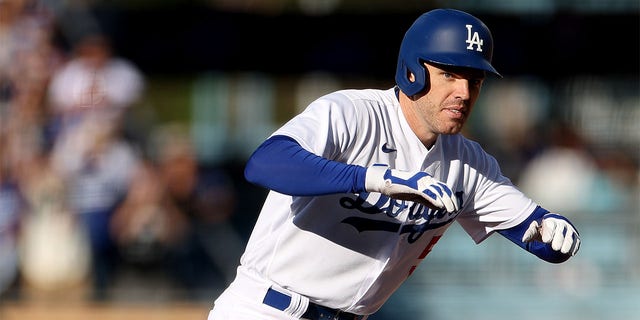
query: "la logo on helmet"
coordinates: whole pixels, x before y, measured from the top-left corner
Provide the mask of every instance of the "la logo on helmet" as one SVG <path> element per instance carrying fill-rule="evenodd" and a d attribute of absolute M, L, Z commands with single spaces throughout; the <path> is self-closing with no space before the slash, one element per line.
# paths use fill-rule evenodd
<path fill-rule="evenodd" d="M 480 37 L 477 31 L 472 33 L 472 27 L 471 23 L 466 25 L 467 31 L 467 40 L 465 41 L 468 45 L 466 49 L 473 50 L 473 46 L 476 45 L 476 49 L 475 50 L 482 53 L 482 49 L 483 41 Z"/>

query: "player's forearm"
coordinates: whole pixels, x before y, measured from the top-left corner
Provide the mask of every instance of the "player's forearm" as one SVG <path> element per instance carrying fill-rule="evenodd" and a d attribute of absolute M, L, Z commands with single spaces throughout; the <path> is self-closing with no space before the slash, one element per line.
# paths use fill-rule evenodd
<path fill-rule="evenodd" d="M 248 160 L 245 169 L 245 178 L 250 182 L 284 194 L 296 196 L 309 196 L 342 193 L 355 193 L 364 192 L 366 168 L 355 165 L 350 165 L 320 157 L 304 149 L 292 138 L 284 136 L 273 136 L 260 145 Z"/>

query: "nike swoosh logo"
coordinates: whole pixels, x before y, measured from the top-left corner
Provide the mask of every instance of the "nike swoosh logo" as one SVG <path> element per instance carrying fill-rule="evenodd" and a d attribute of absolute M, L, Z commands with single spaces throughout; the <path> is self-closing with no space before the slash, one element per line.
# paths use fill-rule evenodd
<path fill-rule="evenodd" d="M 392 148 L 387 144 L 389 143 L 384 143 L 386 144 L 383 144 L 381 149 L 384 153 L 388 153 L 397 151 L 396 149 Z"/>

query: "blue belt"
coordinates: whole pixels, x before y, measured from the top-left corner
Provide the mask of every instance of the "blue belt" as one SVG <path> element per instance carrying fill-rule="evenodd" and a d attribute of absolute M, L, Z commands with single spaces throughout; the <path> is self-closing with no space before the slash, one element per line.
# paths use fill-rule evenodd
<path fill-rule="evenodd" d="M 365 316 L 357 315 L 322 306 L 309 302 L 308 308 L 302 316 L 302 318 L 314 320 L 357 320 L 364 319 Z M 283 311 L 288 308 L 291 302 L 291 297 L 288 295 L 269 288 L 264 298 L 263 303 L 279 310 Z"/>

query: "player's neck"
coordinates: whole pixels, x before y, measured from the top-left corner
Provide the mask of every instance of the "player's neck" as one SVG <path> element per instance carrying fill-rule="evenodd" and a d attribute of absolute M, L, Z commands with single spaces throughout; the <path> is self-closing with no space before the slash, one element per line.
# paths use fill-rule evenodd
<path fill-rule="evenodd" d="M 437 133 L 433 132 L 429 126 L 422 118 L 415 109 L 414 110 L 415 105 L 411 99 L 403 93 L 400 93 L 399 97 L 401 110 L 409 126 L 416 136 L 427 149 L 428 151 L 432 148 L 436 141 L 438 137 Z"/>

